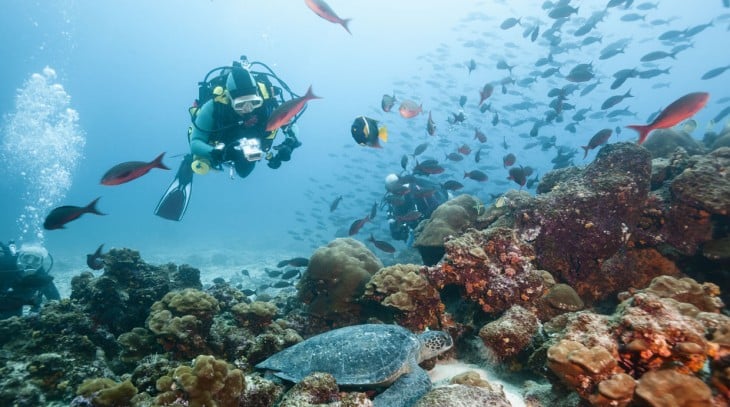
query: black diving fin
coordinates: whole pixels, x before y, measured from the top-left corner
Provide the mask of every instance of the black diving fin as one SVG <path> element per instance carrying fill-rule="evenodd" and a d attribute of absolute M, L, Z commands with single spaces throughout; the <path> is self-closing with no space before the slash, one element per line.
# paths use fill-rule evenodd
<path fill-rule="evenodd" d="M 192 190 L 193 172 L 191 165 L 193 161 L 193 156 L 188 153 L 184 158 L 173 181 L 168 188 L 155 209 L 156 215 L 169 220 L 180 221 L 183 217 L 188 205 L 191 195 Z"/>

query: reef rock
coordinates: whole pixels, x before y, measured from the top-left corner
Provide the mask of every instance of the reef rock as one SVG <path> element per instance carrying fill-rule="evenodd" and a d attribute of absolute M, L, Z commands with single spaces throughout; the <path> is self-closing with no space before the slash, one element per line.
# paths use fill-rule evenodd
<path fill-rule="evenodd" d="M 363 299 L 375 301 L 388 308 L 395 310 L 395 318 L 399 325 L 406 327 L 414 331 L 423 331 L 426 327 L 440 328 L 445 306 L 441 301 L 437 290 L 420 271 L 423 267 L 418 265 L 408 264 L 398 264 L 380 269 L 367 283 Z"/>
<path fill-rule="evenodd" d="M 545 288 L 542 274 L 535 270 L 532 264 L 535 254 L 532 246 L 524 242 L 514 230 L 506 228 L 491 228 L 484 230 L 470 229 L 461 235 L 447 240 L 445 246 L 446 254 L 443 262 L 426 270 L 429 280 L 439 288 L 449 285 L 460 287 L 464 291 L 464 296 L 479 305 L 484 312 L 501 312 L 516 304 L 521 304 L 527 307 L 536 299 L 542 295 Z"/>
<path fill-rule="evenodd" d="M 538 333 L 541 327 L 539 320 L 535 314 L 520 306 L 516 305 L 510 308 L 498 319 L 483 326 L 479 332 L 479 336 L 482 340 L 484 344 L 498 360 L 504 360 L 515 357 L 526 349 L 532 343 L 533 339 Z"/>
<path fill-rule="evenodd" d="M 424 264 L 429 265 L 434 265 L 441 259 L 444 253 L 444 242 L 448 237 L 455 236 L 463 232 L 475 222 L 477 217 L 483 213 L 484 205 L 479 199 L 470 195 L 464 194 L 448 201 L 436 208 L 429 219 L 422 222 L 417 229 L 414 244 L 421 254 Z"/>
<path fill-rule="evenodd" d="M 647 149 L 651 152 L 652 157 L 668 157 L 679 147 L 683 148 L 689 155 L 699 155 L 705 153 L 705 149 L 702 144 L 695 139 L 688 133 L 681 130 L 669 129 L 660 129 L 653 132 L 649 138 L 643 143 L 643 147 Z"/>
<path fill-rule="evenodd" d="M 448 386 L 440 387 L 433 389 L 429 392 L 416 403 L 414 407 L 441 407 L 445 406 L 454 407 L 468 407 L 479 406 L 502 407 L 512 407 L 503 391 L 487 389 L 482 387 L 477 387 L 459 384 L 453 384 Z"/>
<path fill-rule="evenodd" d="M 632 143 L 618 143 L 605 146 L 599 152 L 594 162 L 583 170 L 573 169 L 562 171 L 563 177 L 553 176 L 552 188 L 547 192 L 539 195 L 527 205 L 519 210 L 516 217 L 517 224 L 523 236 L 534 245 L 538 267 L 549 271 L 559 279 L 573 287 L 583 299 L 594 299 L 603 298 L 623 289 L 623 285 L 643 270 L 629 269 L 614 271 L 625 274 L 616 278 L 623 284 L 607 284 L 606 276 L 601 269 L 601 264 L 627 247 L 632 230 L 639 220 L 649 191 L 651 172 L 651 158 L 648 151 Z"/>

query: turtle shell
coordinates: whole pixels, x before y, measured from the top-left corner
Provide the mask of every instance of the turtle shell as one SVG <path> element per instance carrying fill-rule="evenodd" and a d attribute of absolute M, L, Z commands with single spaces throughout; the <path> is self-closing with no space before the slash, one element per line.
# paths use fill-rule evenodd
<path fill-rule="evenodd" d="M 404 328 L 396 325 L 366 324 L 340 328 L 317 335 L 273 355 L 255 367 L 271 370 L 278 376 L 286 380 L 298 382 L 313 372 L 324 372 L 332 374 L 339 385 L 364 386 L 382 386 L 389 385 L 404 373 L 409 371 L 411 363 L 416 363 L 421 344 L 416 335 Z"/>

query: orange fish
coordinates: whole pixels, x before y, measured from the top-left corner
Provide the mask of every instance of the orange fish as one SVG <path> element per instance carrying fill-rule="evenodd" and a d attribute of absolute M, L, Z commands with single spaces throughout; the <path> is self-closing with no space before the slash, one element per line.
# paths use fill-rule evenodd
<path fill-rule="evenodd" d="M 347 25 L 351 19 L 343 19 L 339 17 L 325 1 L 321 0 L 305 0 L 306 5 L 312 10 L 319 16 L 328 21 L 342 25 L 345 30 L 350 34 L 351 33 Z"/>
<path fill-rule="evenodd" d="M 288 124 L 290 120 L 300 112 L 308 101 L 314 99 L 320 99 L 322 98 L 313 94 L 311 85 L 304 96 L 286 101 L 273 111 L 266 125 L 266 131 L 269 132 L 277 129 L 284 125 Z"/>
<path fill-rule="evenodd" d="M 415 102 L 411 100 L 403 100 L 399 107 L 399 112 L 402 117 L 408 119 L 412 118 L 416 116 L 422 112 L 422 105 L 419 105 Z"/>
<path fill-rule="evenodd" d="M 694 92 L 681 97 L 662 110 L 656 118 L 650 123 L 646 125 L 629 125 L 627 127 L 637 131 L 639 134 L 638 144 L 642 144 L 646 139 L 651 131 L 658 129 L 662 129 L 671 127 L 694 115 L 705 106 L 709 98 L 709 93 L 705 92 Z"/>

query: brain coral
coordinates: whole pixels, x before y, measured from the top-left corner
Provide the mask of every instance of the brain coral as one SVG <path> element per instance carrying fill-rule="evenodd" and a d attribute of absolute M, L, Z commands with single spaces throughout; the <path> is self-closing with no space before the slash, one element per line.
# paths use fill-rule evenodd
<path fill-rule="evenodd" d="M 383 266 L 379 259 L 362 243 L 350 238 L 339 238 L 334 240 L 327 245 L 316 250 L 310 258 L 309 265 L 298 284 L 298 291 L 299 299 L 308 305 L 308 311 L 316 316 L 329 317 L 344 313 L 357 313 L 360 307 L 357 301 L 364 291 L 365 285 L 371 277 Z"/>

